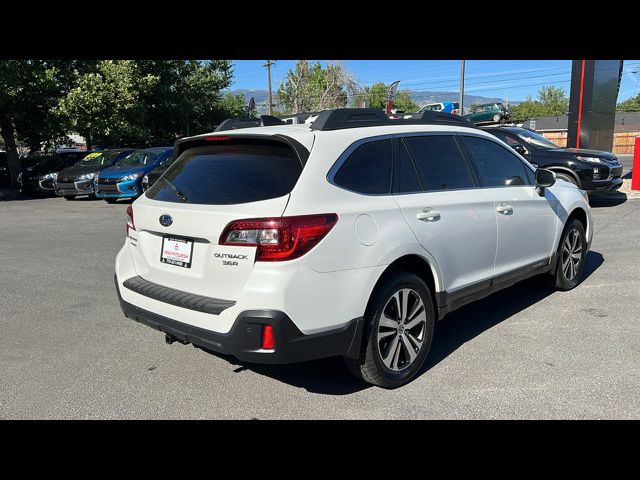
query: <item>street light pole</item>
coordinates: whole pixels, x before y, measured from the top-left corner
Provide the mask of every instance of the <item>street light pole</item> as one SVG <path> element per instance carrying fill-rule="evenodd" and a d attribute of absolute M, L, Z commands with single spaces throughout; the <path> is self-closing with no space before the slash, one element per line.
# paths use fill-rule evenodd
<path fill-rule="evenodd" d="M 459 102 L 460 106 L 460 116 L 464 116 L 464 87 L 465 65 L 465 60 L 461 60 L 460 71 L 460 98 Z"/>
<path fill-rule="evenodd" d="M 268 74 L 268 99 L 269 115 L 273 115 L 272 89 L 271 84 L 271 66 L 275 64 L 275 62 L 268 60 L 266 64 L 262 65 L 267 68 Z"/>

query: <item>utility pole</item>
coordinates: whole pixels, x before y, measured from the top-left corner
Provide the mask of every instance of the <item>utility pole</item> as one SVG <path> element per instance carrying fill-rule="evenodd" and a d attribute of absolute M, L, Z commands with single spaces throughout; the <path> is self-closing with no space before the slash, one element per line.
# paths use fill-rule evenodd
<path fill-rule="evenodd" d="M 465 65 L 465 60 L 461 60 L 460 73 L 460 101 L 459 99 L 460 107 L 460 116 L 464 116 L 464 87 Z"/>
<path fill-rule="evenodd" d="M 268 99 L 269 115 L 273 115 L 272 89 L 271 84 L 271 66 L 275 64 L 275 62 L 267 59 L 267 63 L 262 66 L 266 67 L 268 72 Z"/>

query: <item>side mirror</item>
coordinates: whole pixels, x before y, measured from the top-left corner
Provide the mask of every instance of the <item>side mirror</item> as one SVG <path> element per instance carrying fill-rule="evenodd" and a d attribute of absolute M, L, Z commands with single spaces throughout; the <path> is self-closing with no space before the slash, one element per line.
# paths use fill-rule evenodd
<path fill-rule="evenodd" d="M 555 173 L 549 170 L 543 168 L 539 168 L 535 170 L 536 180 L 536 190 L 540 196 L 544 196 L 544 188 L 550 187 L 555 183 L 556 179 Z"/>
<path fill-rule="evenodd" d="M 512 147 L 515 151 L 521 155 L 523 155 L 527 154 L 527 151 L 524 146 L 517 144 Z"/>

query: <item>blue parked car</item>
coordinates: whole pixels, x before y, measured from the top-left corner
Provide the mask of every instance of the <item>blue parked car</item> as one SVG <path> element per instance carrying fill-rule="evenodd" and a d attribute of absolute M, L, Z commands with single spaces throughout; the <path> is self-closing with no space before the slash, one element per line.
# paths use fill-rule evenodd
<path fill-rule="evenodd" d="M 98 198 L 102 198 L 109 203 L 114 203 L 120 198 L 136 198 L 141 195 L 143 191 L 141 186 L 142 178 L 162 162 L 170 158 L 173 153 L 173 147 L 157 147 L 145 149 L 135 151 L 116 163 L 116 164 L 99 172 L 95 182 L 95 194 Z"/>

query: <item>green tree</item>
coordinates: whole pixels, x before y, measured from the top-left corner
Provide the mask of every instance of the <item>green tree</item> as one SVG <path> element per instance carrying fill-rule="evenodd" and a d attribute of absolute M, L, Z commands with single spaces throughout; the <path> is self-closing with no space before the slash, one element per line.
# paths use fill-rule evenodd
<path fill-rule="evenodd" d="M 419 105 L 413 101 L 409 90 L 398 90 L 395 97 L 394 104 L 397 109 L 408 113 L 415 112 L 419 109 Z"/>
<path fill-rule="evenodd" d="M 385 108 L 387 92 L 387 87 L 383 82 L 379 82 L 372 85 L 363 87 L 355 98 L 354 106 L 360 105 L 364 101 L 371 108 Z"/>
<path fill-rule="evenodd" d="M 379 108 L 384 109 L 386 105 L 387 92 L 388 86 L 381 82 L 379 82 L 370 86 L 366 86 L 355 96 L 354 105 L 358 105 L 365 100 L 370 108 Z M 408 113 L 411 112 L 415 112 L 419 109 L 419 105 L 413 101 L 409 90 L 397 90 L 394 101 L 394 105 L 397 109 Z"/>
<path fill-rule="evenodd" d="M 135 61 L 129 60 L 106 60 L 99 63 L 95 72 L 79 74 L 76 81 L 76 86 L 69 91 L 65 97 L 61 99 L 54 111 L 61 119 L 65 119 L 67 124 L 86 139 L 88 149 L 97 142 L 108 146 L 134 144 L 144 140 L 150 136 L 150 128 L 146 121 L 147 107 L 143 100 L 145 96 L 149 96 L 154 86 L 158 85 L 158 77 L 148 74 L 143 74 Z"/>
<path fill-rule="evenodd" d="M 640 93 L 634 97 L 627 99 L 627 100 L 617 104 L 616 110 L 620 112 L 640 112 Z"/>
<path fill-rule="evenodd" d="M 243 94 L 235 94 L 228 92 L 222 97 L 221 102 L 221 107 L 223 111 L 227 113 L 229 117 L 242 117 L 247 116 L 247 102 Z M 256 116 L 257 114 L 255 107 L 250 116 Z"/>
<path fill-rule="evenodd" d="M 342 63 L 329 61 L 324 69 L 319 62 L 311 64 L 306 60 L 299 60 L 293 69 L 288 72 L 277 92 L 279 110 L 286 114 L 343 107 L 347 105 L 348 96 L 356 90 L 356 84 L 352 76 L 346 69 Z"/>
<path fill-rule="evenodd" d="M 1 60 L 0 65 L 0 132 L 6 147 L 12 185 L 15 186 L 20 167 L 17 149 L 18 144 L 25 144 L 33 150 L 53 143 L 67 132 L 64 122 L 53 114 L 52 109 L 71 87 L 77 71 L 83 71 L 93 68 L 95 61 L 85 61 Z"/>
<path fill-rule="evenodd" d="M 166 142 L 182 136 L 210 132 L 222 119 L 232 116 L 225 109 L 225 105 L 222 101 L 221 91 L 229 87 L 232 80 L 232 69 L 231 62 L 227 60 L 213 60 L 204 62 L 192 60 L 154 60 L 152 61 L 138 61 L 140 72 L 157 78 L 157 83 L 149 93 L 143 96 L 147 111 L 150 134 L 148 141 L 152 143 Z"/>
<path fill-rule="evenodd" d="M 526 101 L 511 107 L 511 114 L 514 119 L 525 120 L 533 117 L 548 116 L 565 115 L 569 109 L 569 99 L 564 88 L 552 86 L 543 86 L 538 92 L 537 100 L 534 100 L 529 96 Z"/>
<path fill-rule="evenodd" d="M 117 145 L 132 145 L 147 146 L 161 144 L 171 144 L 176 138 L 210 131 L 223 119 L 233 115 L 234 105 L 223 101 L 220 91 L 230 85 L 232 77 L 231 62 L 224 60 L 214 60 L 206 62 L 191 60 L 100 61 L 94 71 L 76 75 L 76 84 L 59 103 L 56 112 L 60 119 L 67 119 L 66 124 L 86 138 L 89 145 L 99 143 L 106 146 Z"/>

